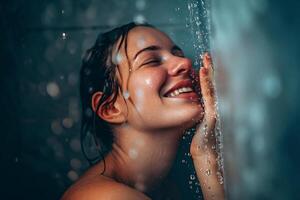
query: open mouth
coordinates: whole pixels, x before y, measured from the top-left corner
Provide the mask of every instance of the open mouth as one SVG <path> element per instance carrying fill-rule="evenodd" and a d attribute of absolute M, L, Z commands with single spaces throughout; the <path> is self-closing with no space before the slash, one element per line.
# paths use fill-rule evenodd
<path fill-rule="evenodd" d="M 166 93 L 166 97 L 175 97 L 181 94 L 186 93 L 194 92 L 194 90 L 190 87 L 182 87 L 180 88 L 179 88 L 175 90 L 174 91 L 167 94 Z"/>
<path fill-rule="evenodd" d="M 198 96 L 195 91 L 192 84 L 192 81 L 188 79 L 180 81 L 173 86 L 165 92 L 163 96 L 165 97 L 172 98 L 184 98 L 193 99 L 198 98 Z"/>

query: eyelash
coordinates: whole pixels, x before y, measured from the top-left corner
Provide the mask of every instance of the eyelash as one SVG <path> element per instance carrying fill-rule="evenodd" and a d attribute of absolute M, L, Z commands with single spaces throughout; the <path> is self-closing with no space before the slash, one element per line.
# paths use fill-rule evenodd
<path fill-rule="evenodd" d="M 184 53 L 179 51 L 175 51 L 174 53 L 173 51 L 173 55 L 180 57 L 184 57 L 183 58 L 185 57 Z"/>
<path fill-rule="evenodd" d="M 157 65 L 161 63 L 162 59 L 160 58 L 154 58 L 156 59 L 152 59 L 148 61 L 143 64 L 142 65 L 142 66 L 150 64 L 157 64 Z M 181 52 L 175 52 L 172 54 L 179 57 L 183 57 L 184 59 L 185 55 Z"/>
<path fill-rule="evenodd" d="M 161 63 L 161 59 L 152 59 L 148 61 L 143 64 L 142 67 L 143 65 L 154 64 L 155 63 L 160 64 Z"/>

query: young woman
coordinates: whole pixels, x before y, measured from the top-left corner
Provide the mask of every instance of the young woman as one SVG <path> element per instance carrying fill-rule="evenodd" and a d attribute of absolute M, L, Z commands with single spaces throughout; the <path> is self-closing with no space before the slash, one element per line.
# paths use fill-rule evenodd
<path fill-rule="evenodd" d="M 93 166 L 72 186 L 67 190 L 62 198 L 64 200 L 107 200 L 177 199 L 176 190 L 171 191 L 167 188 L 172 188 L 167 181 L 167 176 L 175 158 L 179 143 L 185 131 L 196 125 L 196 131 L 190 147 L 190 152 L 205 200 L 212 199 L 220 200 L 224 199 L 224 187 L 218 180 L 220 174 L 218 170 L 215 134 L 216 113 L 214 91 L 212 81 L 213 71 L 211 57 L 207 52 L 203 57 L 203 66 L 199 72 L 199 77 L 196 76 L 190 59 L 185 57 L 183 51 L 164 33 L 150 25 L 130 23 L 100 35 L 93 47 L 88 50 L 81 69 L 81 97 L 83 109 L 82 126 L 82 133 L 94 133 L 100 147 L 105 156 L 102 160 Z M 92 110 L 92 116 L 88 109 Z"/>

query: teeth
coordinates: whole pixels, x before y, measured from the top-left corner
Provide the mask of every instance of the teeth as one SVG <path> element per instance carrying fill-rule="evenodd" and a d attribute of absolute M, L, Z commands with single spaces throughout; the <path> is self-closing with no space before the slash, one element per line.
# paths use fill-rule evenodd
<path fill-rule="evenodd" d="M 194 90 L 192 88 L 188 87 L 184 87 L 177 89 L 168 95 L 171 97 L 174 97 L 182 93 L 188 92 L 192 92 Z"/>

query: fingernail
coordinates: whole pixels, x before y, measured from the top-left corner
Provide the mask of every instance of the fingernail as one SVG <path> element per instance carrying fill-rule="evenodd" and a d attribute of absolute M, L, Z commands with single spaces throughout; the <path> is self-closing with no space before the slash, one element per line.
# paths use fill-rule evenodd
<path fill-rule="evenodd" d="M 206 58 L 209 60 L 211 60 L 211 57 L 209 53 L 206 53 Z"/>

